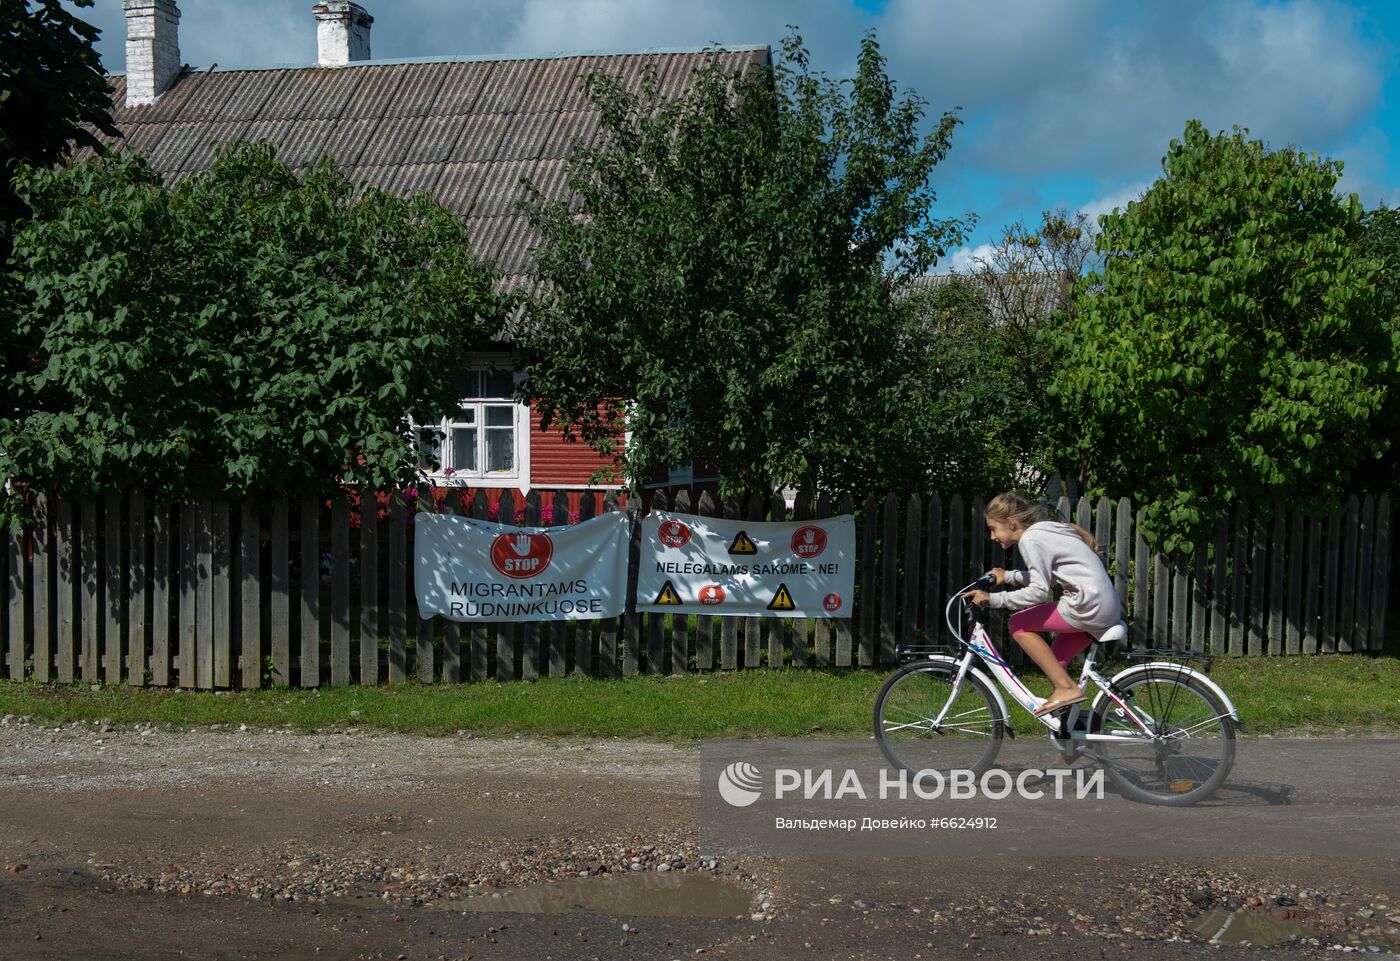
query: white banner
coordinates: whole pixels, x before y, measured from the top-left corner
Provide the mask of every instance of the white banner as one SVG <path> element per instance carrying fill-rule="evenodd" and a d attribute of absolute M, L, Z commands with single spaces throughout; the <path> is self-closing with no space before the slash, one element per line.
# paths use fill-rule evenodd
<path fill-rule="evenodd" d="M 547 528 L 510 526 L 454 515 L 419 513 L 415 521 L 415 589 L 422 616 L 438 614 L 455 621 L 534 621 L 607 618 L 623 613 L 626 603 L 629 520 L 624 512 L 610 512 L 573 526 Z"/>
<path fill-rule="evenodd" d="M 637 610 L 739 616 L 820 617 L 851 617 L 855 558 L 855 527 L 852 515 L 797 522 L 767 522 L 730 520 L 654 510 L 642 520 L 641 555 L 637 594 Z"/>

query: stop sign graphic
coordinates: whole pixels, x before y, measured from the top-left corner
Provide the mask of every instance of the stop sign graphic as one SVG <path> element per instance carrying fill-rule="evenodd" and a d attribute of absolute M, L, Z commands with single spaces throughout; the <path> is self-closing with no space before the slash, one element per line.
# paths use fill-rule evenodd
<path fill-rule="evenodd" d="M 659 530 L 659 538 L 665 547 L 678 548 L 685 546 L 691 538 L 691 530 L 685 523 L 672 519 L 661 524 Z"/>
<path fill-rule="evenodd" d="M 791 542 L 791 549 L 797 556 L 806 559 L 814 558 L 823 552 L 827 544 L 827 536 L 825 531 L 820 527 L 808 525 L 800 528 L 794 533 Z"/>
<path fill-rule="evenodd" d="M 490 557 L 493 565 L 501 574 L 514 579 L 526 579 L 539 575 L 547 569 L 552 558 L 553 548 L 552 541 L 547 534 L 531 533 L 499 534 L 492 543 Z"/>
<path fill-rule="evenodd" d="M 704 586 L 697 595 L 701 604 L 708 605 L 717 605 L 723 603 L 726 595 L 724 589 L 718 585 L 713 584 Z"/>

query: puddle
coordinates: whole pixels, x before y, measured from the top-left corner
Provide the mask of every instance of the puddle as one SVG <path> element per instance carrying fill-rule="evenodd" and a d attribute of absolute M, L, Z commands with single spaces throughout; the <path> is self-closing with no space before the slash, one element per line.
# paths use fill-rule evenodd
<path fill-rule="evenodd" d="M 1279 920 L 1264 911 L 1241 911 L 1231 912 L 1217 907 L 1203 915 L 1192 923 L 1191 928 L 1203 938 L 1216 940 L 1229 945 L 1271 946 L 1306 936 L 1310 933 L 1303 923 L 1297 919 Z"/>
<path fill-rule="evenodd" d="M 557 913 L 581 910 L 618 915 L 719 918 L 749 915 L 751 898 L 748 891 L 733 883 L 706 876 L 681 873 L 636 872 L 615 877 L 595 876 L 501 891 L 499 896 L 481 895 L 454 902 L 452 908 L 475 912 Z"/>

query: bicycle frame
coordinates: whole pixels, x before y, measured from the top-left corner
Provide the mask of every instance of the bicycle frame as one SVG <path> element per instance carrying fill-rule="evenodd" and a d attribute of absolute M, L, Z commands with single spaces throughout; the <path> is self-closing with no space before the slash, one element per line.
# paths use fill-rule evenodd
<path fill-rule="evenodd" d="M 1031 713 L 1046 701 L 1031 692 L 1002 657 L 982 624 L 974 619 L 970 639 L 964 638 L 952 616 L 952 607 L 965 599 L 961 596 L 978 585 L 977 580 L 953 594 L 945 608 L 945 618 L 954 639 L 965 648 L 962 656 L 956 659 L 958 668 L 948 700 L 933 722 L 935 728 L 942 723 L 944 716 L 959 694 L 968 672 L 975 662 L 980 662 L 985 671 L 1014 701 Z M 1091 680 L 1100 692 L 1093 703 L 1106 696 L 1149 738 L 1154 737 L 1151 726 L 1152 718 L 1146 712 L 1127 704 L 1115 693 L 1111 682 L 1095 669 L 1100 648 L 1097 640 L 1086 654 L 1079 680 L 1081 690 Z M 1075 730 L 1075 723 L 1084 705 L 1076 704 L 1063 716 L 1043 715 L 1036 717 L 1057 739 L 1141 743 L 1142 736 L 1093 733 Z"/>

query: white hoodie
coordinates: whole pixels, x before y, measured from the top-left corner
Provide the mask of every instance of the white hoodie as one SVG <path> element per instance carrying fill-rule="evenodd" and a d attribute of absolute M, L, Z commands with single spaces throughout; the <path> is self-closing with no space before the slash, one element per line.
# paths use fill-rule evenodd
<path fill-rule="evenodd" d="M 1030 525 L 1017 544 L 1026 570 L 1006 570 L 1004 584 L 1015 589 L 990 594 L 989 607 L 1017 610 L 1048 602 L 1050 595 L 1050 584 L 1059 584 L 1064 591 L 1056 609 L 1066 622 L 1079 629 L 1095 635 L 1118 623 L 1122 616 L 1120 600 L 1103 564 L 1072 525 L 1053 521 L 1043 521 Z"/>

